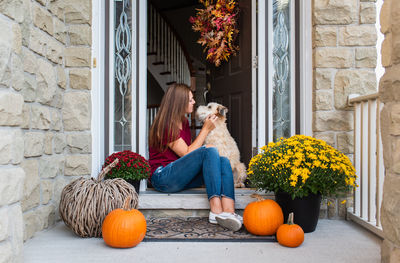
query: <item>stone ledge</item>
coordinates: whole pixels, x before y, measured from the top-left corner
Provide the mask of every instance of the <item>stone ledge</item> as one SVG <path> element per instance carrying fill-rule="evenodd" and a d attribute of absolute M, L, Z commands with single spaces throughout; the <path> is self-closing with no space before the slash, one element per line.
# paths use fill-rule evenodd
<path fill-rule="evenodd" d="M 186 190 L 178 193 L 174 193 L 170 194 L 166 193 L 161 193 L 151 189 L 145 191 L 141 191 L 139 195 L 139 208 L 144 210 L 149 209 L 182 209 L 184 210 L 209 209 L 209 205 L 204 188 L 196 188 L 194 189 Z M 244 189 L 236 189 L 235 192 L 236 203 L 235 208 L 238 209 L 244 209 L 247 205 L 249 203 L 257 199 L 250 197 L 250 196 L 257 191 L 246 188 Z M 256 192 L 266 199 L 274 199 L 274 193 L 260 193 Z"/>

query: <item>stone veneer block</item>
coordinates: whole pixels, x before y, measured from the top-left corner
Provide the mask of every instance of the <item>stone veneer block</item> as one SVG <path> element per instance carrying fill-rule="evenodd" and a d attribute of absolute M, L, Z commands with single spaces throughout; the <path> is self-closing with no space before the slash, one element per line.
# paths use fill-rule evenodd
<path fill-rule="evenodd" d="M 42 192 L 41 199 L 41 205 L 48 204 L 52 198 L 53 194 L 54 184 L 54 180 L 42 180 L 41 183 L 41 194 Z"/>
<path fill-rule="evenodd" d="M 24 47 L 22 50 L 23 60 L 23 67 L 24 71 L 29 73 L 34 74 L 36 73 L 38 67 L 37 63 L 37 59 L 34 53 L 30 50 Z"/>
<path fill-rule="evenodd" d="M 314 38 L 314 42 L 315 46 L 336 46 L 337 44 L 337 28 L 332 26 L 317 26 L 315 27 Z"/>
<path fill-rule="evenodd" d="M 38 163 L 37 159 L 25 159 L 21 164 L 21 168 L 23 169 L 25 173 L 24 186 L 24 192 L 23 190 L 24 197 L 26 197 L 30 196 L 34 189 L 38 187 L 40 181 L 39 176 Z"/>
<path fill-rule="evenodd" d="M 22 88 L 21 93 L 23 96 L 25 102 L 34 102 L 36 99 L 37 82 L 35 76 L 27 73 L 25 73 L 23 79 L 23 84 Z"/>
<path fill-rule="evenodd" d="M 22 122 L 20 126 L 23 129 L 29 129 L 30 127 L 30 104 L 29 106 L 26 102 L 23 107 L 23 111 L 22 116 L 23 114 L 22 121 Z"/>
<path fill-rule="evenodd" d="M 54 155 L 47 157 L 43 157 L 39 159 L 39 177 L 43 179 L 54 178 L 58 175 L 59 175 L 63 174 L 63 170 L 65 163 L 64 156 L 61 156 Z"/>
<path fill-rule="evenodd" d="M 64 94 L 64 104 L 62 110 L 64 130 L 69 131 L 79 131 L 86 130 L 90 129 L 91 116 L 90 111 L 90 93 L 82 92 L 73 92 Z"/>
<path fill-rule="evenodd" d="M 351 131 L 353 128 L 353 112 L 345 111 L 334 111 L 330 112 L 324 111 L 319 112 L 315 112 L 314 123 L 314 131 L 320 132 L 325 131 Z"/>
<path fill-rule="evenodd" d="M 6 168 L 0 169 L 0 206 L 7 205 L 17 202 L 22 199 L 25 174 L 24 170 L 19 167 L 17 168 Z"/>
<path fill-rule="evenodd" d="M 332 110 L 333 108 L 332 104 L 333 104 L 332 92 L 330 91 L 319 90 L 315 92 L 315 102 L 314 107 L 315 105 L 315 110 Z"/>
<path fill-rule="evenodd" d="M 360 3 L 360 23 L 363 24 L 375 24 L 376 20 L 376 5 L 377 4 L 368 2 L 369 3 Z"/>
<path fill-rule="evenodd" d="M 365 95 L 375 93 L 377 92 L 376 85 L 376 76 L 374 71 L 364 70 L 339 70 L 335 76 L 334 93 L 335 109 L 348 109 L 349 107 L 347 102 L 349 94 L 356 94 Z"/>
<path fill-rule="evenodd" d="M 12 26 L 13 36 L 12 47 L 14 52 L 19 55 L 21 54 L 22 50 L 22 30 L 20 25 L 19 24 L 15 24 Z"/>
<path fill-rule="evenodd" d="M 395 101 L 400 101 L 400 80 L 398 77 L 400 74 L 400 65 L 396 65 L 387 69 L 385 73 L 380 80 L 379 87 L 380 96 L 380 100 L 385 103 Z"/>
<path fill-rule="evenodd" d="M 320 68 L 348 68 L 354 66 L 354 53 L 352 49 L 348 48 L 335 48 L 326 47 L 322 48 L 317 48 L 315 51 L 315 57 L 314 55 L 315 63 L 315 67 Z"/>
<path fill-rule="evenodd" d="M 21 90 L 24 86 L 24 77 L 23 64 L 20 56 L 14 53 L 13 53 L 11 57 L 11 87 L 16 91 L 21 91 Z"/>
<path fill-rule="evenodd" d="M 54 68 L 51 63 L 43 59 L 39 59 L 38 62 L 37 86 L 37 101 L 43 104 L 49 105 L 55 100 L 56 92 L 57 92 L 56 75 Z"/>
<path fill-rule="evenodd" d="M 13 260 L 13 249 L 10 241 L 5 241 L 0 243 L 0 254 L 2 257 L 3 262 L 12 262 Z"/>
<path fill-rule="evenodd" d="M 65 65 L 68 67 L 90 67 L 91 65 L 91 49 L 88 47 L 69 47 L 65 49 Z"/>
<path fill-rule="evenodd" d="M 71 24 L 91 24 L 91 13 L 92 15 L 91 8 L 92 8 L 91 4 L 91 0 L 72 0 L 68 1 L 64 1 L 64 10 L 63 10 L 65 14 L 65 22 Z"/>
<path fill-rule="evenodd" d="M 354 138 L 353 133 L 339 133 L 337 136 L 337 149 L 345 154 L 354 153 Z"/>
<path fill-rule="evenodd" d="M 72 176 L 86 175 L 91 173 L 91 156 L 89 155 L 71 155 L 73 156 L 68 156 L 66 157 L 65 168 L 65 175 Z"/>
<path fill-rule="evenodd" d="M 363 25 L 361 26 L 349 26 L 342 28 L 339 29 L 339 45 L 344 46 L 374 46 L 376 45 L 377 37 L 375 26 L 376 25 Z"/>
<path fill-rule="evenodd" d="M 58 19 L 56 18 L 52 21 L 54 21 L 54 36 L 56 39 L 64 44 L 66 44 L 67 35 L 66 31 L 66 27 L 64 23 Z"/>
<path fill-rule="evenodd" d="M 385 195 L 382 202 L 381 217 L 381 221 L 385 238 L 396 244 L 400 244 L 400 234 L 398 226 L 400 225 L 400 199 L 398 198 L 399 194 L 400 184 L 400 176 L 391 172 L 387 172 L 385 177 L 384 184 L 384 189 Z"/>
<path fill-rule="evenodd" d="M 38 105 L 32 105 L 31 110 L 31 126 L 33 129 L 37 129 L 46 130 L 50 129 L 51 119 L 50 111 L 48 107 L 46 107 Z"/>
<path fill-rule="evenodd" d="M 73 68 L 72 70 L 71 68 L 69 72 L 70 88 L 75 89 L 79 89 L 90 90 L 91 88 L 91 72 L 89 68 Z"/>
<path fill-rule="evenodd" d="M 10 130 L 0 130 L 0 164 L 6 165 L 7 164 L 20 164 L 23 158 L 24 145 L 24 141 L 23 136 L 21 130 L 16 129 Z"/>
<path fill-rule="evenodd" d="M 25 212 L 31 209 L 38 207 L 40 204 L 40 186 L 38 185 L 28 196 L 24 197 L 21 201 L 21 207 L 23 212 Z"/>
<path fill-rule="evenodd" d="M 313 9 L 314 20 L 313 18 L 315 24 L 320 25 L 335 24 L 333 25 L 351 24 L 356 21 L 357 17 L 357 8 L 358 0 L 327 0 L 323 1 L 317 0 L 319 1 L 314 1 L 314 11 Z"/>
<path fill-rule="evenodd" d="M 400 146 L 400 138 L 396 137 L 392 138 L 392 167 L 391 169 L 394 173 L 399 174 L 400 174 L 400 151 L 398 150 Z"/>
<path fill-rule="evenodd" d="M 46 49 L 49 38 L 47 34 L 40 30 L 35 28 L 31 28 L 30 30 L 29 41 L 29 48 L 36 53 L 44 57 L 46 56 Z"/>
<path fill-rule="evenodd" d="M 44 146 L 44 150 L 45 154 L 50 155 L 53 153 L 53 140 L 54 134 L 51 132 L 47 132 L 45 133 Z"/>
<path fill-rule="evenodd" d="M 89 25 L 85 24 L 80 24 L 82 25 L 70 25 L 68 29 L 68 34 L 70 38 L 70 44 L 73 45 L 83 45 L 90 46 L 92 42 L 92 35 L 91 28 Z"/>
<path fill-rule="evenodd" d="M 7 209 L 8 211 L 7 207 L 4 207 L 0 208 L 0 242 L 3 241 L 8 238 L 8 226 L 9 224 L 7 212 L 8 212 Z M 2 253 L 0 252 L 0 255 L 4 255 Z M 1 248 L 0 250 L 1 251 Z"/>
<path fill-rule="evenodd" d="M 387 106 L 390 108 L 390 119 L 389 119 L 391 126 L 389 127 L 389 131 L 390 135 L 400 136 L 400 103 L 391 103 L 391 104 Z"/>
<path fill-rule="evenodd" d="M 0 126 L 17 126 L 21 125 L 22 121 L 22 116 L 23 106 L 24 102 L 23 97 L 21 94 L 6 92 L 0 92 Z"/>
<path fill-rule="evenodd" d="M 47 48 L 46 57 L 51 61 L 58 64 L 62 65 L 65 51 L 64 52 L 65 48 L 64 45 L 58 42 L 58 41 L 51 38 L 47 44 Z"/>
<path fill-rule="evenodd" d="M 0 2 L 0 13 L 1 13 L 15 20 L 19 23 L 23 22 L 24 16 L 23 12 L 23 8 L 20 7 L 23 6 L 23 1 L 21 0 L 4 0 Z"/>
<path fill-rule="evenodd" d="M 333 70 L 331 69 L 324 69 L 318 68 L 316 69 L 315 70 L 315 89 L 318 90 L 328 90 L 332 89 L 332 85 L 333 81 L 332 80 L 333 74 Z"/>
<path fill-rule="evenodd" d="M 28 132 L 24 134 L 24 156 L 27 157 L 35 157 L 40 156 L 43 154 L 44 150 L 44 134 L 39 132 Z"/>
<path fill-rule="evenodd" d="M 54 152 L 58 154 L 63 153 L 65 148 L 66 148 L 67 143 L 66 140 L 66 135 L 63 133 L 56 133 L 54 137 Z"/>
<path fill-rule="evenodd" d="M 60 112 L 56 109 L 51 109 L 51 119 L 52 121 L 51 125 L 51 129 L 56 131 L 60 131 L 62 127 L 62 123 L 61 116 Z"/>
<path fill-rule="evenodd" d="M 369 47 L 365 48 L 356 48 L 355 58 L 356 60 L 356 67 L 359 68 L 375 68 L 377 64 L 377 52 L 376 47 Z"/>
<path fill-rule="evenodd" d="M 57 72 L 57 83 L 60 88 L 65 89 L 66 89 L 67 82 L 67 78 L 64 67 L 59 66 L 58 65 L 56 70 Z"/>
<path fill-rule="evenodd" d="M 335 140 L 335 134 L 331 132 L 327 132 L 329 133 L 314 133 L 314 137 L 316 138 L 324 141 L 328 144 L 334 147 L 336 147 Z"/>
<path fill-rule="evenodd" d="M 68 134 L 67 137 L 67 144 L 71 153 L 91 153 L 91 144 L 92 140 L 91 135 L 90 133 L 79 133 L 75 134 Z"/>
<path fill-rule="evenodd" d="M 38 5 L 34 5 L 36 6 L 33 9 L 33 24 L 37 27 L 53 36 L 54 33 L 54 28 L 52 15 L 46 10 Z"/>

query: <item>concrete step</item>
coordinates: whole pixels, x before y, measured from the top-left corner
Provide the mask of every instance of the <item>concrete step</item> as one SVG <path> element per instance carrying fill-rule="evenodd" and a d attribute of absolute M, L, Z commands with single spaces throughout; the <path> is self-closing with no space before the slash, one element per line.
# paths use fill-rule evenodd
<path fill-rule="evenodd" d="M 151 216 L 161 217 L 162 216 L 207 216 L 209 211 L 209 204 L 206 193 L 205 188 L 195 188 L 193 189 L 187 190 L 177 193 L 171 193 L 171 194 L 159 192 L 152 189 L 148 189 L 139 193 L 139 209 L 146 217 Z M 241 213 L 248 203 L 257 200 L 250 196 L 255 193 L 259 194 L 266 199 L 274 199 L 273 193 L 261 193 L 249 188 L 242 188 L 240 189 L 235 189 L 235 208 L 238 213 Z"/>

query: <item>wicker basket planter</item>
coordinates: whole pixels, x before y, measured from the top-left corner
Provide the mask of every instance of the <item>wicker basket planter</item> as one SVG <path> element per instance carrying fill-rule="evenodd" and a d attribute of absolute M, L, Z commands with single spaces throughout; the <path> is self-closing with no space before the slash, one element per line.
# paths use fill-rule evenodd
<path fill-rule="evenodd" d="M 118 163 L 118 158 L 112 163 L 103 169 L 97 179 L 91 178 L 80 178 L 65 186 L 61 194 L 61 198 L 59 208 L 60 215 L 66 225 L 74 231 L 78 235 L 82 237 L 101 237 L 102 223 L 107 214 L 113 210 L 122 207 L 127 196 L 132 198 L 131 203 L 131 207 L 136 209 L 138 205 L 138 195 L 132 185 L 120 178 L 103 180 L 108 171 Z"/>

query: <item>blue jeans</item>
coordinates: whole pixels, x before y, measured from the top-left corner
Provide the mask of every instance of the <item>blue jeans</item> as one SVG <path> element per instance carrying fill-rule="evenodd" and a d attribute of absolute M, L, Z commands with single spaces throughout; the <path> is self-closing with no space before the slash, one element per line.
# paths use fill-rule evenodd
<path fill-rule="evenodd" d="M 194 151 L 163 167 L 161 166 L 156 169 L 151 178 L 151 183 L 156 190 L 161 192 L 172 193 L 195 187 L 199 187 L 205 184 L 208 199 L 218 196 L 219 197 L 227 197 L 235 201 L 233 175 L 229 160 L 225 157 L 220 157 L 218 151 L 215 147 L 207 147 L 202 146 Z"/>

